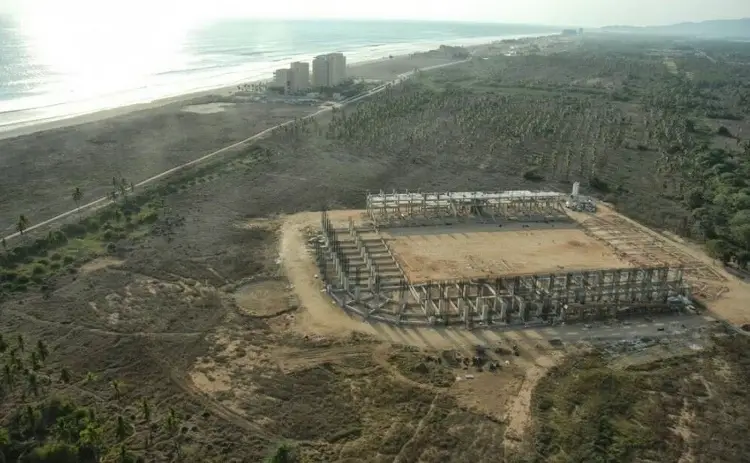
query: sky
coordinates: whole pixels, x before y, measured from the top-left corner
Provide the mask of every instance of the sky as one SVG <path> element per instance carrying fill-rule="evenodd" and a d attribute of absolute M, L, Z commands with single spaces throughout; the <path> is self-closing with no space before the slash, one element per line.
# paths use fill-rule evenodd
<path fill-rule="evenodd" d="M 20 16 L 56 20 L 64 19 L 72 23 L 106 19 L 123 24 L 129 22 L 151 22 L 196 23 L 224 17 L 287 18 L 294 19 L 317 18 L 441 20 L 561 25 L 589 27 L 609 25 L 657 25 L 713 19 L 736 19 L 750 16 L 750 0 L 463 0 L 452 2 L 445 0 L 285 0 L 281 1 L 259 0 L 0 0 L 0 13 L 11 12 Z"/>

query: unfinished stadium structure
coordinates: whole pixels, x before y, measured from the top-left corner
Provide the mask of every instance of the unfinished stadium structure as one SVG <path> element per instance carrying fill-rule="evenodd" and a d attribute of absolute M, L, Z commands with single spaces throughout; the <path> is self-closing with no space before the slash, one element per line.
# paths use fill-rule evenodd
<path fill-rule="evenodd" d="M 361 219 L 349 218 L 348 223 L 334 224 L 325 210 L 321 214 L 321 235 L 315 242 L 315 255 L 328 294 L 345 310 L 368 319 L 397 324 L 462 325 L 470 329 L 476 326 L 497 327 L 616 318 L 636 314 L 678 311 L 689 301 L 690 289 L 683 277 L 683 268 L 666 266 L 637 266 L 620 260 L 605 244 L 597 241 L 566 213 L 564 205 L 568 195 L 552 192 L 507 191 L 503 192 L 404 193 L 367 194 L 367 210 Z"/>

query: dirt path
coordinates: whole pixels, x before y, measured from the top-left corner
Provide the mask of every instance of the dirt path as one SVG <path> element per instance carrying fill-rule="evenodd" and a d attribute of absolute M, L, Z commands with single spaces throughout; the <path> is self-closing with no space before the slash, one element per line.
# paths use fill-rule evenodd
<path fill-rule="evenodd" d="M 197 165 L 226 152 L 243 146 L 271 135 L 274 130 L 294 124 L 297 120 L 290 120 L 264 130 L 245 139 L 214 151 L 193 160 L 184 163 L 134 184 L 135 188 L 141 188 L 171 175 Z M 66 218 L 74 214 L 89 213 L 113 203 L 107 196 L 95 200 L 43 221 L 32 225 L 25 229 L 24 234 L 54 223 Z M 335 108 L 339 108 L 359 101 L 381 92 L 390 86 L 384 84 L 363 94 L 352 97 L 336 104 Z M 460 64 L 469 60 L 463 60 L 426 67 L 418 70 L 425 71 Z M 314 118 L 331 111 L 333 106 L 322 109 L 300 119 L 304 120 Z M 410 78 L 416 71 L 411 71 L 398 76 L 391 84 L 395 84 Z M 8 241 L 21 236 L 19 231 L 1 238 Z"/>
<path fill-rule="evenodd" d="M 388 349 L 391 347 L 387 344 L 383 344 L 373 349 L 373 358 L 376 363 L 383 368 L 393 377 L 399 382 L 406 384 L 413 387 L 423 389 L 436 394 L 442 393 L 440 389 L 431 385 L 417 382 L 406 377 L 395 367 L 388 361 Z"/>
<path fill-rule="evenodd" d="M 438 391 L 435 395 L 427 412 L 420 420 L 412 436 L 402 447 L 399 452 L 396 456 L 392 462 L 397 463 L 404 461 L 403 453 L 417 437 L 420 433 L 424 427 L 426 420 L 430 417 L 441 394 Z"/>
<path fill-rule="evenodd" d="M 65 323 L 47 320 L 18 311 L 14 309 L 4 308 L 1 313 L 7 313 L 28 321 L 42 325 L 51 326 L 73 330 L 80 330 L 95 334 L 110 336 L 127 337 L 139 337 L 153 339 L 182 339 L 190 337 L 199 337 L 205 335 L 205 332 L 147 332 L 143 331 L 129 332 L 121 332 L 88 327 L 72 323 Z"/>
<path fill-rule="evenodd" d="M 244 430 L 260 436 L 272 441 L 278 440 L 280 437 L 269 433 L 261 427 L 251 422 L 241 415 L 218 402 L 214 400 L 191 382 L 185 379 L 178 373 L 169 368 L 169 376 L 172 382 L 179 387 L 182 391 L 198 400 L 207 409 L 216 416 Z"/>
<path fill-rule="evenodd" d="M 660 241 L 701 262 L 725 279 L 720 284 L 725 287 L 720 296 L 714 300 L 704 301 L 709 310 L 714 314 L 737 326 L 750 323 L 750 309 L 747 303 L 750 299 L 750 284 L 744 282 L 727 271 L 701 249 L 678 238 L 673 238 L 657 231 L 651 229 L 615 211 L 609 207 L 602 205 L 600 213 L 617 216 L 622 218 L 646 234 Z"/>
<path fill-rule="evenodd" d="M 538 383 L 546 374 L 551 367 L 560 359 L 561 355 L 553 355 L 542 355 L 535 358 L 533 362 L 524 362 L 525 374 L 518 391 L 514 399 L 510 401 L 504 420 L 507 424 L 504 437 L 506 447 L 513 448 L 522 440 L 523 436 L 531 421 L 532 416 L 531 403 L 531 398 L 533 391 Z"/>
<path fill-rule="evenodd" d="M 325 293 L 321 281 L 314 276 L 319 272 L 309 254 L 304 228 L 320 218 L 318 212 L 297 214 L 287 217 L 282 226 L 279 254 L 284 270 L 288 279 L 293 286 L 303 309 L 295 320 L 295 330 L 307 334 L 321 334 L 329 336 L 347 336 L 352 332 L 363 332 L 369 334 L 376 334 L 368 325 L 360 322 L 349 317 L 342 309 L 335 307 L 333 302 Z"/>

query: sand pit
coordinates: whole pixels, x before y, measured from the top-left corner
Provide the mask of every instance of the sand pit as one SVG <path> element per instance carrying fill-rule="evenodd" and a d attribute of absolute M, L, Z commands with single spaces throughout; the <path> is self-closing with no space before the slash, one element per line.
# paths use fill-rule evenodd
<path fill-rule="evenodd" d="M 182 107 L 182 111 L 197 114 L 214 114 L 224 112 L 227 108 L 235 106 L 233 103 L 206 103 L 208 104 L 190 105 L 183 108 Z"/>
<path fill-rule="evenodd" d="M 524 230 L 434 234 L 428 235 L 388 236 L 388 244 L 411 282 L 478 277 L 492 275 L 538 273 L 550 273 L 596 269 L 631 267 L 629 263 L 621 260 L 606 246 L 577 229 L 546 229 L 542 230 Z"/>

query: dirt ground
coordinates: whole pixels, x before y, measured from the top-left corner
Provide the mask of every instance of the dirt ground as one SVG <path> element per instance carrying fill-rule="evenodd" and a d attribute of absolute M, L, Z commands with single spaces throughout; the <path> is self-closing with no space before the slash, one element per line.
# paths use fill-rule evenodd
<path fill-rule="evenodd" d="M 587 235 L 583 231 L 574 229 L 534 230 L 533 227 L 522 231 L 505 231 L 453 233 L 448 229 L 445 234 L 416 235 L 388 238 L 389 245 L 411 281 L 443 280 L 505 274 L 546 273 L 593 269 L 604 269 L 631 266 L 618 258 L 608 247 Z"/>
<path fill-rule="evenodd" d="M 616 212 L 606 205 L 601 205 L 598 213 L 594 215 L 570 213 L 596 236 L 605 241 L 622 257 L 635 265 L 667 265 L 684 268 L 685 278 L 691 285 L 694 294 L 711 312 L 737 326 L 750 323 L 750 313 L 747 309 L 746 301 L 750 300 L 750 286 L 725 270 L 721 264 L 705 254 L 703 250 L 671 234 L 656 232 Z"/>

